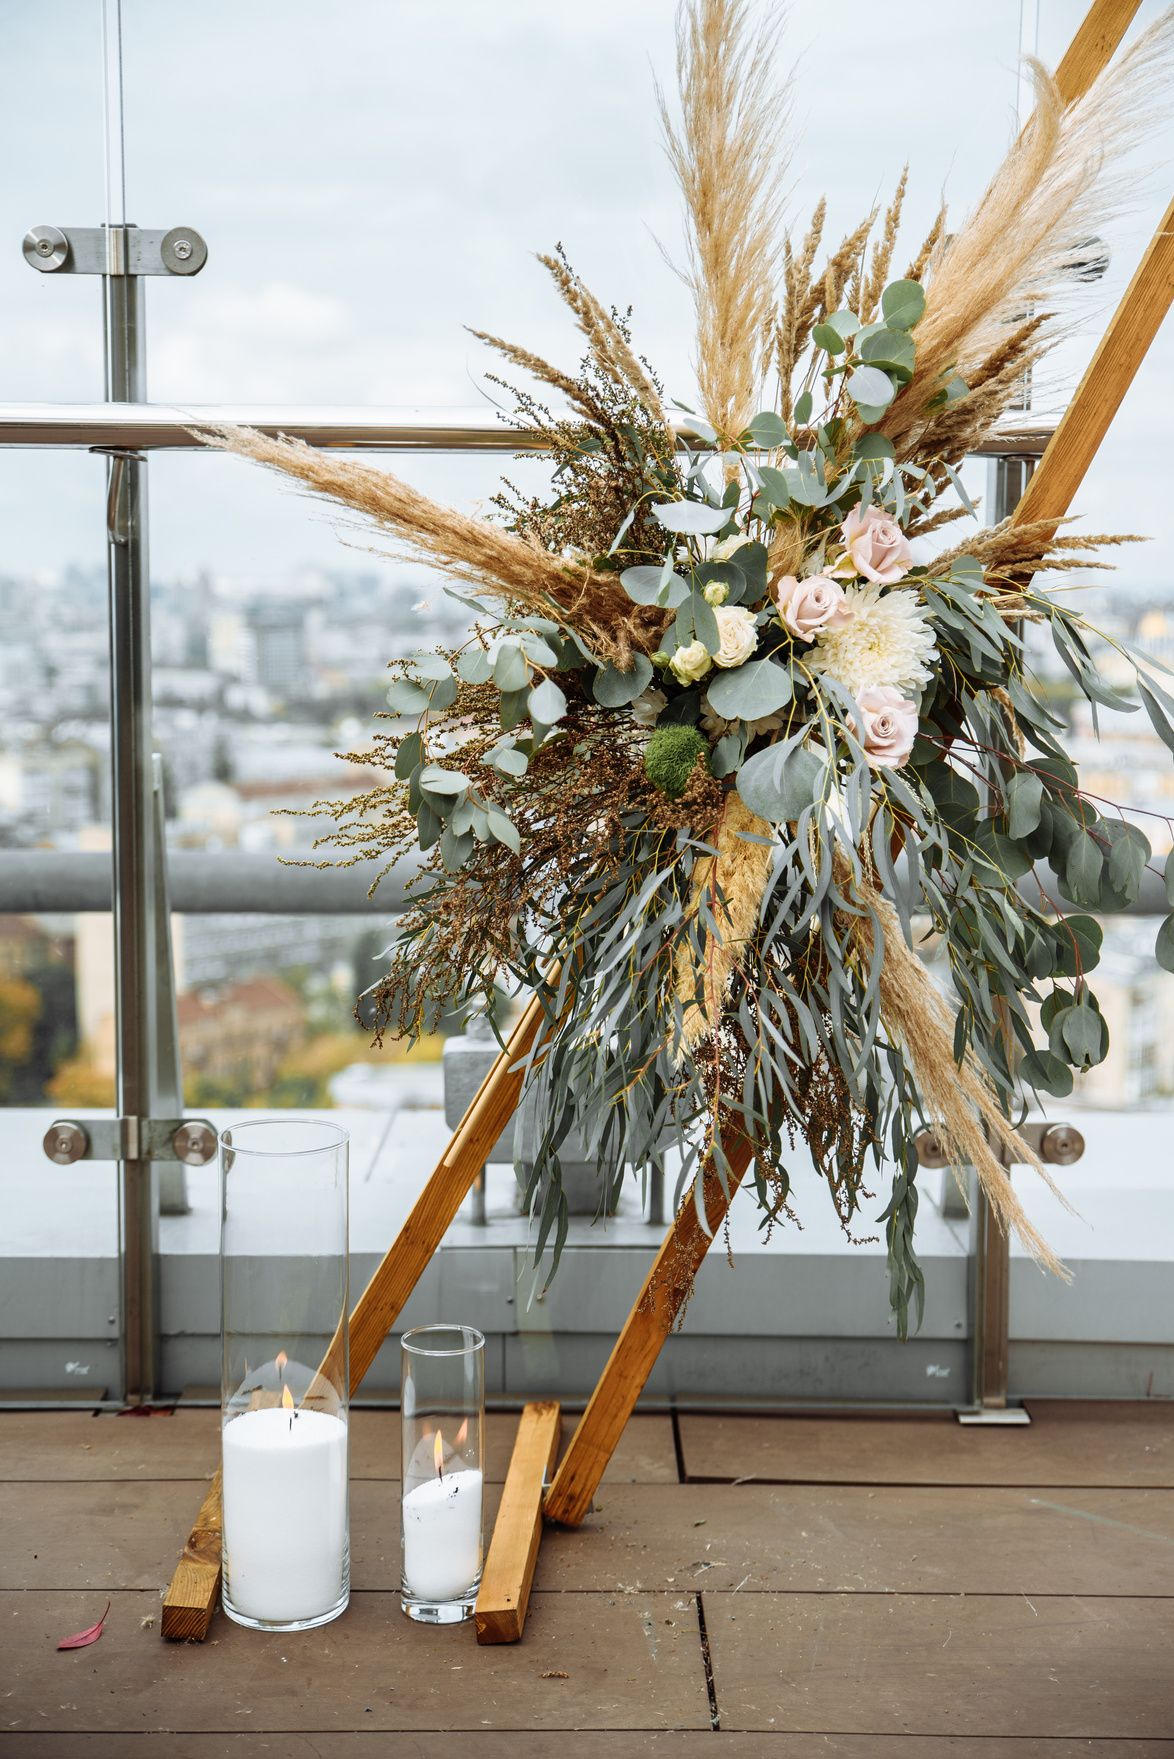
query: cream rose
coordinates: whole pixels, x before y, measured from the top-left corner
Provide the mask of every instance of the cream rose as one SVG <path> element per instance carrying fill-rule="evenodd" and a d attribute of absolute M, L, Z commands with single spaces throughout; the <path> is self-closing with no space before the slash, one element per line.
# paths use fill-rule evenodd
<path fill-rule="evenodd" d="M 668 700 L 664 692 L 650 684 L 644 691 L 630 706 L 630 717 L 636 725 L 650 729 L 654 727 Z"/>
<path fill-rule="evenodd" d="M 842 523 L 841 534 L 847 553 L 840 568 L 845 570 L 849 560 L 857 572 L 877 584 L 894 584 L 907 573 L 911 562 L 911 552 L 908 540 L 897 522 L 874 505 L 869 505 L 862 514 L 855 508 Z"/>
<path fill-rule="evenodd" d="M 853 717 L 848 723 L 861 742 L 868 764 L 873 768 L 901 768 L 907 761 L 917 735 L 918 713 L 915 704 L 892 687 L 879 686 L 862 691 L 856 699 L 859 712 L 860 726 Z"/>
<path fill-rule="evenodd" d="M 844 592 L 837 582 L 822 573 L 800 581 L 791 576 L 782 577 L 772 588 L 784 626 L 801 639 L 812 641 L 824 629 L 836 629 L 844 627 L 853 615 Z"/>
<path fill-rule="evenodd" d="M 703 643 L 697 639 L 687 646 L 678 649 L 670 661 L 670 668 L 680 683 L 687 685 L 697 682 L 706 675 L 713 665 L 713 661 Z"/>
<path fill-rule="evenodd" d="M 723 540 L 714 546 L 709 559 L 715 562 L 728 561 L 736 550 L 753 541 L 746 535 L 735 535 Z"/>
<path fill-rule="evenodd" d="M 719 668 L 730 669 L 741 665 L 752 656 L 756 648 L 758 635 L 756 620 L 752 613 L 738 607 L 719 607 L 713 612 L 719 628 L 720 648 L 713 661 Z"/>

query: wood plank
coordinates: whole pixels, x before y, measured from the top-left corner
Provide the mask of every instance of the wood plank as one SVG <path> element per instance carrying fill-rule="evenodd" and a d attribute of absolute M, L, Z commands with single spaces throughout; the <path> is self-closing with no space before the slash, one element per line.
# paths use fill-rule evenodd
<path fill-rule="evenodd" d="M 1094 0 L 1055 72 L 1056 82 L 1063 98 L 1069 104 L 1084 95 L 1112 58 L 1140 5 L 1140 0 Z"/>
<path fill-rule="evenodd" d="M 681 1414 L 679 1424 L 686 1471 L 691 1480 L 722 1482 L 749 1477 L 763 1483 L 1018 1485 L 1039 1486 L 1174 1487 L 1174 1406 L 1160 1402 L 1028 1400 L 1031 1426 L 987 1429 L 961 1427 L 949 1416 L 724 1417 Z"/>
<path fill-rule="evenodd" d="M 558 1450 L 561 1434 L 561 1410 L 557 1401 L 536 1401 L 525 1406 L 521 1417 L 474 1614 L 478 1645 L 518 1642 L 522 1636 L 542 1531 L 544 1489 Z"/>
<path fill-rule="evenodd" d="M 222 1496 L 221 1472 L 217 1470 L 205 1497 L 165 1596 L 161 1618 L 161 1632 L 164 1638 L 175 1641 L 203 1641 L 207 1634 L 219 1595 L 222 1563 Z"/>
<path fill-rule="evenodd" d="M 1174 1635 L 1174 1599 L 1060 1597 L 1033 1601 L 1025 1596 L 706 1595 L 703 1602 L 722 1729 L 909 1735 L 1157 1739 L 1171 1734 L 1170 1651 Z"/>
<path fill-rule="evenodd" d="M 150 1417 L 64 1412 L 0 1412 L 0 1481 L 212 1477 L 220 1458 L 220 1410 L 153 1412 Z"/>
<path fill-rule="evenodd" d="M 1005 1593 L 1037 1595 L 1165 1595 L 1174 1579 L 1174 1490 L 977 1489 L 946 1487 L 784 1486 L 602 1486 L 592 1511 L 578 1529 L 550 1528 L 544 1535 L 534 1589 L 628 1593 L 647 1588 L 684 1594 L 724 1590 L 742 1595 L 803 1591 L 882 1593 Z"/>
<path fill-rule="evenodd" d="M 1014 515 L 1017 524 L 1062 517 L 1068 510 L 1174 298 L 1174 205 L 1172 201 L 1145 253 Z"/>
<path fill-rule="evenodd" d="M 142 1619 L 159 1617 L 156 1592 L 115 1594 L 101 1640 L 91 1648 L 58 1654 L 55 1642 L 97 1619 L 108 1596 L 89 1593 L 0 1594 L 0 1629 L 5 1633 L 3 1739 L 10 1740 L 13 1727 L 68 1731 L 172 1731 L 172 1756 L 182 1752 L 175 1738 L 188 1730 L 237 1734 L 363 1731 L 571 1729 L 583 1726 L 619 1731 L 711 1727 L 695 1602 L 683 1614 L 673 1610 L 673 1596 L 531 1595 L 525 1644 L 479 1648 L 466 1627 L 423 1627 L 402 1616 L 398 1593 L 356 1593 L 344 1618 L 311 1632 L 270 1634 L 219 1621 L 215 1638 L 203 1644 L 163 1645 Z M 412 1753 L 413 1745 L 385 1743 L 384 1751 Z"/>
<path fill-rule="evenodd" d="M 702 1175 L 702 1191 L 709 1233 L 702 1229 L 691 1190 L 669 1231 L 634 1307 L 625 1323 L 554 1480 L 546 1504 L 547 1518 L 576 1527 L 583 1519 L 645 1383 L 691 1289 L 693 1279 L 753 1158 L 749 1141 L 740 1134 L 724 1144 L 730 1170 L 727 1190 L 708 1164 Z"/>
<path fill-rule="evenodd" d="M 601 1483 L 677 1484 L 679 1478 L 672 1421 L 669 1415 L 640 1413 L 630 1417 L 612 1452 L 602 1478 Z M 569 1415 L 564 1411 L 560 1460 L 569 1449 L 581 1417 Z"/>
<path fill-rule="evenodd" d="M 971 1738 L 738 1733 L 684 1731 L 656 1732 L 624 1730 L 622 1759 L 1170 1759 L 1170 1741 Z M 386 1734 L 315 1732 L 311 1735 L 185 1734 L 32 1733 L 11 1736 L 12 1753 L 20 1759 L 389 1759 Z M 429 1731 L 426 1750 L 414 1744 L 410 1759 L 551 1759 L 550 1734 L 533 1730 L 483 1730 Z M 616 1734 L 586 1729 L 559 1731 L 559 1750 L 573 1759 L 618 1759 Z"/>
<path fill-rule="evenodd" d="M 534 1578 L 534 1591 L 598 1592 L 736 1590 L 744 1594 L 773 1591 L 1154 1594 L 1169 1592 L 1174 1556 L 1174 1492 L 1164 1490 L 1005 1488 L 820 1486 L 604 1485 L 582 1527 L 547 1529 Z M 162 1588 L 161 1563 L 182 1543 L 194 1487 L 181 1483 L 115 1484 L 10 1485 L 0 1490 L 0 1527 L 7 1539 L 0 1561 L 0 1588 L 42 1590 Z M 393 1592 L 400 1584 L 399 1485 L 371 1480 L 351 1483 L 352 1584 L 356 1591 Z M 501 1486 L 486 1489 L 486 1531 L 493 1533 Z"/>

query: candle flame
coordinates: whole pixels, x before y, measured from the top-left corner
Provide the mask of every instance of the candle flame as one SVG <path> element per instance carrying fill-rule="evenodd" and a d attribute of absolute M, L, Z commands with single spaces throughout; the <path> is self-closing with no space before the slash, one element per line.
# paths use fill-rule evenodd
<path fill-rule="evenodd" d="M 288 1386 L 284 1386 L 282 1393 L 282 1407 L 291 1412 L 294 1408 L 294 1400 L 291 1394 Z"/>
<path fill-rule="evenodd" d="M 462 1447 L 467 1439 L 468 1429 L 468 1417 L 462 1423 L 457 1433 L 455 1443 L 455 1447 Z"/>
<path fill-rule="evenodd" d="M 434 1454 L 438 1475 L 443 1476 L 442 1468 L 443 1464 L 443 1440 L 442 1433 L 439 1428 L 437 1429 L 434 1447 Z"/>
<path fill-rule="evenodd" d="M 283 1350 L 276 1355 L 275 1363 L 280 1379 L 283 1375 L 285 1366 L 286 1366 L 289 1358 Z"/>

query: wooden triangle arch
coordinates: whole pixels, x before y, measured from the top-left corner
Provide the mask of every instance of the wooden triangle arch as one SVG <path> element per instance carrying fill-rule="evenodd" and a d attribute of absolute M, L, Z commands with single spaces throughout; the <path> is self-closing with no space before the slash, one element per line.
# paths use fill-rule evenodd
<path fill-rule="evenodd" d="M 739 1132 L 722 1140 L 731 1173 L 725 1190 L 710 1163 L 700 1173 L 709 1233 L 702 1229 L 690 1194 L 670 1229 L 543 1501 L 544 1477 L 557 1454 L 560 1411 L 552 1400 L 526 1407 L 517 1439 L 476 1612 L 479 1642 L 513 1641 L 521 1636 L 543 1517 L 568 1525 L 580 1524 L 699 1268 L 754 1155 L 750 1142 Z M 452 1222 L 519 1098 L 526 1060 L 545 1037 L 548 1022 L 538 1000 L 531 1002 L 482 1084 L 452 1141 L 350 1316 L 351 1388 L 356 1390 Z M 1174 207 L 1172 201 L 1015 513 L 1016 521 L 1060 520 L 1067 511 L 1174 298 Z M 201 1640 L 206 1636 L 219 1588 L 221 1544 L 220 1476 L 217 1472 L 169 1588 L 163 1609 L 162 1632 L 168 1638 Z M 1083 95 L 1113 55 L 1141 0 L 1095 0 L 1056 73 L 1059 89 L 1068 103 Z M 336 1339 L 321 1366 L 329 1373 L 340 1341 Z"/>

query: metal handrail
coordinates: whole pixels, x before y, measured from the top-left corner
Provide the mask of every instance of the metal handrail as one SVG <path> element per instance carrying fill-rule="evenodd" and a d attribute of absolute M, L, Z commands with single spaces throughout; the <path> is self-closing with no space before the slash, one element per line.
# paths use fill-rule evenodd
<path fill-rule="evenodd" d="M 191 429 L 219 425 L 250 426 L 270 436 L 284 435 L 322 448 L 353 451 L 506 453 L 546 449 L 546 440 L 538 431 L 516 428 L 488 409 L 285 405 L 217 405 L 0 403 L 0 446 L 60 449 L 203 450 Z M 971 455 L 1041 457 L 1054 428 L 1038 419 L 1029 425 L 992 430 Z"/>

